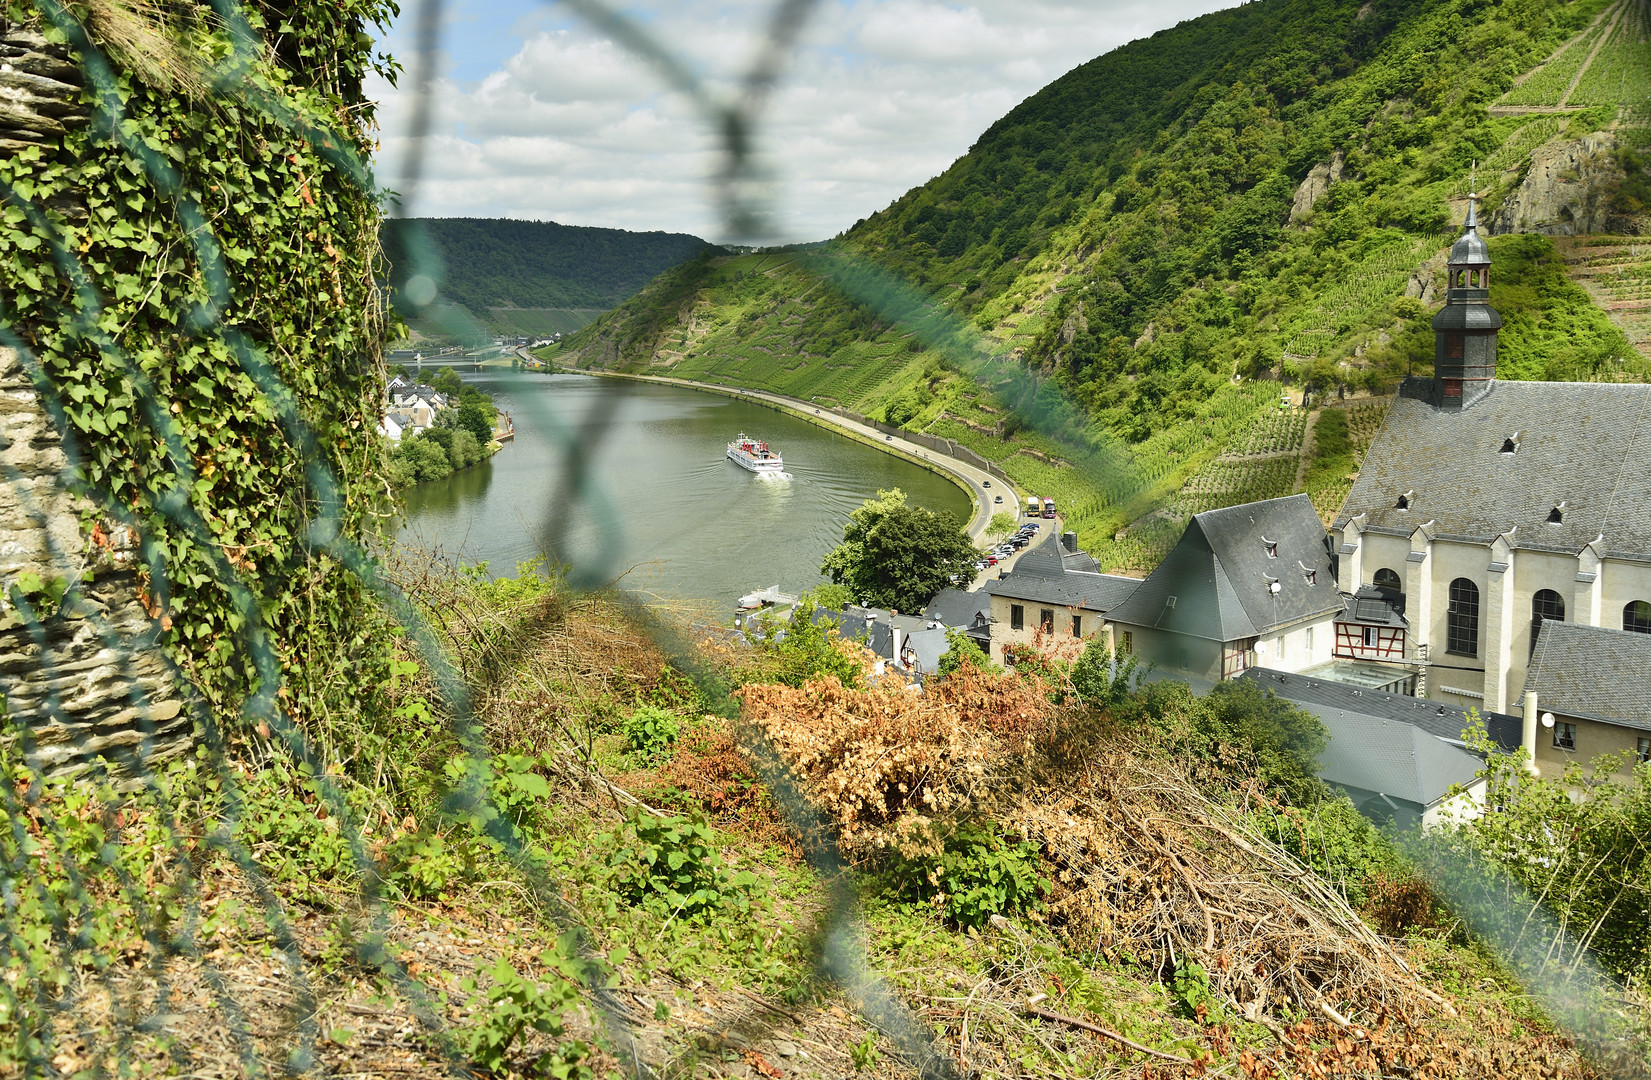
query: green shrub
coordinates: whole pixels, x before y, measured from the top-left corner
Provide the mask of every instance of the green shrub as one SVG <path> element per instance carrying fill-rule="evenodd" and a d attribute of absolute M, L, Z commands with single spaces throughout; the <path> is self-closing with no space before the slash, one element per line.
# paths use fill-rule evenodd
<path fill-rule="evenodd" d="M 554 972 L 545 982 L 521 976 L 502 956 L 490 967 L 478 966 L 476 977 L 462 980 L 459 988 L 468 995 L 476 992 L 484 975 L 489 980 L 485 992 L 485 1006 L 476 1025 L 455 1029 L 455 1042 L 472 1063 L 491 1074 L 508 1075 L 513 1051 L 527 1031 L 537 1031 L 559 1041 L 555 1049 L 535 1057 L 525 1072 L 558 1080 L 588 1080 L 596 1075 L 586 1063 L 592 1048 L 581 1040 L 566 1040 L 566 1015 L 578 1002 L 577 965 L 568 959 L 568 949 L 564 944 L 555 951 L 547 950 L 539 957 Z"/>
<path fill-rule="evenodd" d="M 1380 882 L 1401 880 L 1414 876 L 1409 861 L 1394 844 L 1344 796 L 1325 800 L 1309 808 L 1290 808 L 1261 822 L 1261 827 L 1288 851 L 1337 887 L 1354 908 L 1366 908 Z"/>
<path fill-rule="evenodd" d="M 910 858 L 894 853 L 882 873 L 893 892 L 907 899 L 931 903 L 940 909 L 948 921 L 962 928 L 982 928 L 993 915 L 1013 916 L 1037 909 L 1052 885 L 1040 875 L 1039 847 L 1028 841 L 1009 844 L 992 823 L 963 822 L 945 841 L 941 856 Z"/>
<path fill-rule="evenodd" d="M 751 905 L 750 890 L 757 880 L 748 870 L 730 874 L 719 855 L 715 831 L 702 818 L 658 817 L 633 808 L 619 832 L 600 837 L 597 845 L 613 849 L 610 861 L 613 889 L 628 903 L 667 918 L 690 921 L 727 908 L 748 912 Z"/>
<path fill-rule="evenodd" d="M 668 755 L 681 730 L 681 721 L 676 715 L 664 709 L 649 705 L 640 705 L 622 722 L 622 732 L 631 751 L 652 761 Z"/>

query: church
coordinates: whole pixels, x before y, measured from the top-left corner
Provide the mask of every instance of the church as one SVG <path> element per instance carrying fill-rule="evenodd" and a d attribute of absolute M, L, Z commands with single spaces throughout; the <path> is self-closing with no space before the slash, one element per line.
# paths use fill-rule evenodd
<path fill-rule="evenodd" d="M 1331 532 L 1341 590 L 1352 594 L 1369 587 L 1393 598 L 1406 626 L 1402 655 L 1384 661 L 1414 671 L 1416 695 L 1499 713 L 1518 711 L 1544 623 L 1566 623 L 1630 634 L 1651 634 L 1651 385 L 1503 381 L 1496 378 L 1499 315 L 1489 304 L 1491 261 L 1471 200 L 1465 231 L 1449 253 L 1447 301 L 1435 318 L 1435 373 L 1403 382 Z M 1651 669 L 1631 674 L 1639 686 L 1651 681 Z"/>

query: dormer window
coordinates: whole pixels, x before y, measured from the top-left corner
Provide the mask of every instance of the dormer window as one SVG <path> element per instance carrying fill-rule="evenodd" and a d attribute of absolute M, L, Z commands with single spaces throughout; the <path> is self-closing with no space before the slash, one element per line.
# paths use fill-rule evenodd
<path fill-rule="evenodd" d="M 1523 433 L 1517 431 L 1504 440 L 1499 452 L 1505 455 L 1514 455 L 1517 451 L 1519 443 Z"/>
<path fill-rule="evenodd" d="M 1316 569 L 1306 567 L 1305 564 L 1298 561 L 1298 565 L 1301 569 L 1308 586 L 1316 586 Z"/>
<path fill-rule="evenodd" d="M 1263 536 L 1262 539 L 1268 557 L 1274 559 L 1278 557 L 1277 549 L 1278 545 L 1276 541 L 1269 540 Z"/>
<path fill-rule="evenodd" d="M 1176 607 L 1178 600 L 1178 596 L 1174 595 L 1169 595 L 1166 600 L 1165 605 L 1166 609 L 1173 609 Z"/>
<path fill-rule="evenodd" d="M 1402 494 L 1398 499 L 1395 505 L 1395 509 L 1402 511 L 1408 511 L 1410 508 L 1411 500 L 1414 494 L 1413 489 Z"/>
<path fill-rule="evenodd" d="M 1559 524 L 1563 523 L 1563 515 L 1567 505 L 1563 500 L 1552 508 L 1546 520 L 1549 524 Z"/>

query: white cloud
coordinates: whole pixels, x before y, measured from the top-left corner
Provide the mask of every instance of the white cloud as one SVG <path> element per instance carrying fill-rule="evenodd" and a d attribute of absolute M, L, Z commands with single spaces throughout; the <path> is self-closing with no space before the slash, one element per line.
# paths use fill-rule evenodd
<path fill-rule="evenodd" d="M 833 234 L 947 168 L 993 121 L 1069 69 L 1119 45 L 1233 0 L 982 0 L 962 5 L 923 0 L 821 0 L 757 124 L 757 150 L 769 176 L 775 239 L 813 239 Z M 706 118 L 651 65 L 582 25 L 519 0 L 489 6 L 466 0 L 450 20 L 444 60 L 460 76 L 438 81 L 423 176 L 412 212 L 428 215 L 525 217 L 581 224 L 693 232 L 711 239 L 725 239 L 709 178 L 720 168 L 718 141 Z M 756 54 L 773 0 L 657 0 L 629 12 L 724 100 Z M 411 109 L 408 76 L 399 92 L 375 80 L 368 90 L 381 100 L 381 181 L 395 188 Z M 404 54 L 411 37 L 393 29 L 387 47 Z"/>

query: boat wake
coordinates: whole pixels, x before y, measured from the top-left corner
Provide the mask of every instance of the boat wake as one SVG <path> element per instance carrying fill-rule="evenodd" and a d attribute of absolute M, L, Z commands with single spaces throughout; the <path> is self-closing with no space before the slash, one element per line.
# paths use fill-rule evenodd
<path fill-rule="evenodd" d="M 760 472 L 755 474 L 760 481 L 771 483 L 789 482 L 794 480 L 794 476 L 787 472 L 780 471 L 778 472 Z"/>

